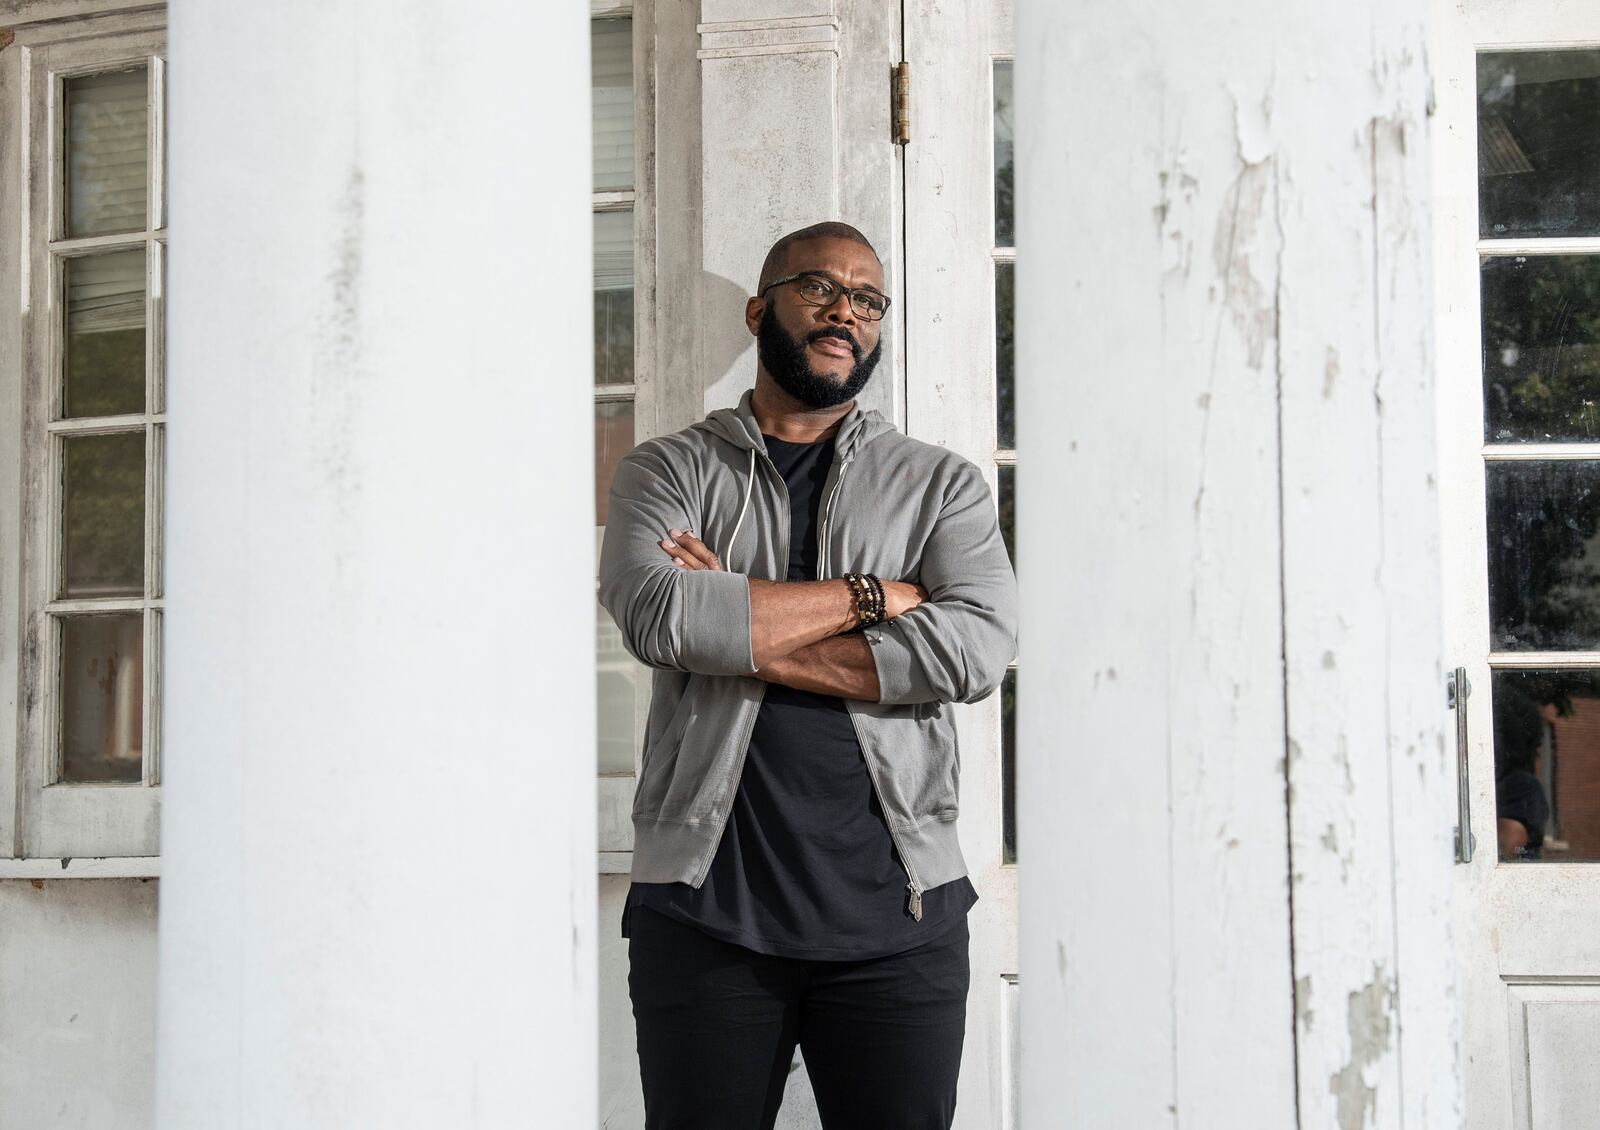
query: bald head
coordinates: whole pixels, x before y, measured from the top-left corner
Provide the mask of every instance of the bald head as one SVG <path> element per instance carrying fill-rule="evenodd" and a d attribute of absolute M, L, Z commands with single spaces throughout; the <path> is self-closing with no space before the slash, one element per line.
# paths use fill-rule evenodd
<path fill-rule="evenodd" d="M 786 267 L 789 251 L 795 245 L 815 240 L 824 239 L 844 240 L 862 245 L 878 259 L 877 253 L 865 236 L 853 226 L 840 222 L 829 221 L 812 225 L 782 236 L 770 249 L 763 263 L 756 293 L 761 294 L 773 282 L 788 274 Z"/>

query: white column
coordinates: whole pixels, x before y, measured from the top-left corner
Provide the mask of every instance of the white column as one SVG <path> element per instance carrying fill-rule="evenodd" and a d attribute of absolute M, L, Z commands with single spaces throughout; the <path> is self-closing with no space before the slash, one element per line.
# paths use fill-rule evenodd
<path fill-rule="evenodd" d="M 1450 1126 L 1457 1115 L 1448 903 L 1453 790 L 1444 756 L 1427 233 L 1427 100 L 1422 0 L 1338 6 L 1244 0 L 1061 7 L 1052 0 L 1018 0 L 1019 568 L 1023 591 L 1019 749 L 1023 1126 Z"/>
<path fill-rule="evenodd" d="M 588 49 L 583 5 L 299 1 L 282 5 L 178 3 L 172 10 L 166 738 L 157 1115 L 164 1128 L 594 1126 L 596 1119 L 592 540 Z"/>

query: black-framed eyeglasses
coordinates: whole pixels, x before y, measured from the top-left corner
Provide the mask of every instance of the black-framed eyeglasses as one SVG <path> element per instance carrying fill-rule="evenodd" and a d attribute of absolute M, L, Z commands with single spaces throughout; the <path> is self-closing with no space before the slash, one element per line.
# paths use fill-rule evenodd
<path fill-rule="evenodd" d="M 801 299 L 811 305 L 821 307 L 831 306 L 841 294 L 847 295 L 852 311 L 860 318 L 871 321 L 882 320 L 890 304 L 890 299 L 876 290 L 848 287 L 824 274 L 813 272 L 804 272 L 772 282 L 757 297 L 764 297 L 767 292 L 775 287 L 789 283 L 798 283 L 797 292 Z"/>

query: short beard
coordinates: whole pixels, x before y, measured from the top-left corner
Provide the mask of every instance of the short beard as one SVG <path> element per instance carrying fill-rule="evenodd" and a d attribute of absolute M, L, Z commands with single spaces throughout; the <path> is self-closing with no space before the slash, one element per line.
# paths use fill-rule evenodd
<path fill-rule="evenodd" d="M 822 409 L 834 407 L 854 399 L 869 381 L 879 361 L 882 347 L 881 340 L 865 357 L 856 341 L 849 340 L 855 363 L 847 377 L 839 383 L 814 371 L 810 366 L 806 351 L 808 345 L 817 338 L 838 335 L 825 329 L 815 331 L 798 341 L 777 323 L 774 304 L 768 303 L 760 321 L 757 334 L 758 356 L 761 364 L 782 390 L 796 400 L 813 408 Z"/>

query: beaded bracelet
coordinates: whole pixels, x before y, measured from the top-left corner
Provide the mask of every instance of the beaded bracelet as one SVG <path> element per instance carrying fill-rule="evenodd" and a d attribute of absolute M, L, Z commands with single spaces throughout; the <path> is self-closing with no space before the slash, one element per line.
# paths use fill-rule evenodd
<path fill-rule="evenodd" d="M 843 578 L 850 588 L 857 617 L 856 629 L 866 628 L 884 620 L 886 611 L 885 596 L 881 581 L 874 574 L 848 573 Z"/>
<path fill-rule="evenodd" d="M 882 622 L 886 617 L 886 594 L 881 579 L 872 574 L 864 574 L 863 576 L 873 594 L 875 606 L 874 611 L 875 618 L 874 622 Z"/>
<path fill-rule="evenodd" d="M 857 621 L 851 630 L 856 630 L 862 627 L 870 615 L 870 603 L 865 584 L 860 575 L 855 573 L 846 573 L 842 578 L 850 589 L 853 610 Z"/>

